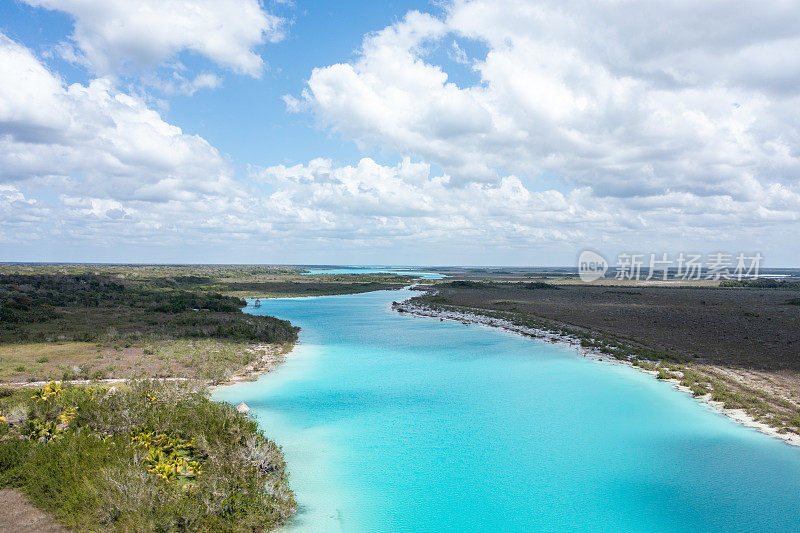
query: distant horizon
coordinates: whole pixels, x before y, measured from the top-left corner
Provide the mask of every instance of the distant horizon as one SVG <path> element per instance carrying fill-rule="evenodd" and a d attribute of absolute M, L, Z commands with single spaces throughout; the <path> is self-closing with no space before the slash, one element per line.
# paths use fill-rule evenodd
<path fill-rule="evenodd" d="M 488 265 L 422 264 L 418 265 L 410 264 L 364 264 L 330 263 L 309 264 L 299 263 L 227 263 L 177 262 L 108 262 L 86 261 L 0 261 L 0 265 L 84 265 L 115 266 L 238 266 L 291 267 L 320 268 L 330 267 L 376 269 L 380 268 L 401 270 L 406 269 L 444 269 L 448 268 L 459 269 L 551 269 L 578 270 L 577 265 Z M 760 271 L 789 270 L 795 270 L 800 271 L 800 266 L 764 266 Z M 645 266 L 641 269 L 646 272 L 649 268 Z"/>

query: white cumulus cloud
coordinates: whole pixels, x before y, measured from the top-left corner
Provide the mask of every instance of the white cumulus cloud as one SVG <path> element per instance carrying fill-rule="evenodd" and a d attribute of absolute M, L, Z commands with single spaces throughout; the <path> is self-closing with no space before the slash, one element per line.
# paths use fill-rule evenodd
<path fill-rule="evenodd" d="M 743 201 L 757 198 L 761 189 L 795 182 L 800 171 L 800 89 L 800 63 L 794 60 L 800 36 L 800 5 L 795 2 L 711 2 L 548 0 L 454 0 L 440 17 L 413 12 L 385 29 L 366 36 L 357 60 L 314 69 L 301 96 L 286 99 L 291 111 L 311 110 L 320 123 L 358 142 L 430 161 L 444 167 L 457 181 L 490 180 L 508 173 L 531 177 L 555 174 L 572 186 L 591 186 L 597 195 L 624 197 L 683 191 L 702 196 L 731 195 Z M 473 84 L 454 84 L 447 71 L 455 66 L 430 61 L 430 49 L 438 46 L 463 51 L 453 39 L 481 42 L 488 52 L 470 63 L 479 79 Z M 453 59 L 463 63 L 466 55 L 459 54 Z"/>
<path fill-rule="evenodd" d="M 601 242 L 620 248 L 640 247 L 644 249 L 656 242 L 670 250 L 680 250 L 688 242 L 727 243 L 751 241 L 756 234 L 763 236 L 762 245 L 784 239 L 797 230 L 800 219 L 800 189 L 777 185 L 755 191 L 750 201 L 737 201 L 729 195 L 703 196 L 686 192 L 639 196 L 632 199 L 596 196 L 588 186 L 564 192 L 557 190 L 536 190 L 512 174 L 490 182 L 453 183 L 449 175 L 433 175 L 429 165 L 405 159 L 395 166 L 380 165 L 368 157 L 353 166 L 338 166 L 328 159 L 315 159 L 304 165 L 286 166 L 282 165 L 252 170 L 252 179 L 273 186 L 274 192 L 263 201 L 263 212 L 271 221 L 273 231 L 297 236 L 297 228 L 303 228 L 302 235 L 334 239 L 358 239 L 367 245 L 379 245 L 389 240 L 398 247 L 421 245 L 454 249 L 479 243 L 485 253 L 502 252 L 507 260 L 517 253 L 543 244 L 569 250 Z"/>
<path fill-rule="evenodd" d="M 186 50 L 205 56 L 219 65 L 239 73 L 259 77 L 265 64 L 254 48 L 266 42 L 277 42 L 284 37 L 284 20 L 265 11 L 257 0 L 25 0 L 30 5 L 69 13 L 75 21 L 70 45 L 66 44 L 61 47 L 62 55 L 87 64 L 99 75 L 115 74 L 130 68 L 152 68 Z"/>
<path fill-rule="evenodd" d="M 397 262 L 569 264 L 580 247 L 650 252 L 720 249 L 778 254 L 786 264 L 799 258 L 787 245 L 800 232 L 800 185 L 798 181 L 798 67 L 790 59 L 796 30 L 789 20 L 795 4 L 780 2 L 755 11 L 745 2 L 735 11 L 722 3 L 636 2 L 456 1 L 439 17 L 413 12 L 384 30 L 366 36 L 358 59 L 313 70 L 304 93 L 284 98 L 291 111 L 313 113 L 322 123 L 350 138 L 400 155 L 398 164 L 382 164 L 366 157 L 351 165 L 317 157 L 303 164 L 251 168 L 250 175 L 235 177 L 232 162 L 204 139 L 167 122 L 142 99 L 119 89 L 108 75 L 69 86 L 23 46 L 0 34 L 0 244 L 7 247 L 33 242 L 141 248 L 154 243 L 180 252 L 185 246 L 223 250 L 216 258 L 237 260 L 227 249 L 266 250 L 255 260 L 316 262 L 337 256 L 340 261 Z M 76 16 L 75 44 L 100 72 L 116 70 L 127 61 L 154 65 L 188 48 L 233 69 L 256 75 L 262 66 L 252 48 L 272 35 L 256 19 L 257 37 L 240 39 L 229 56 L 194 48 L 178 21 L 175 39 L 130 47 L 98 30 L 84 42 L 81 31 L 124 16 L 119 3 L 46 3 Z M 188 93 L 222 83 L 215 73 L 192 74 L 178 69 L 158 86 L 166 93 Z M 452 83 L 448 69 L 474 69 L 476 83 Z M 693 19 L 698 8 L 706 19 L 722 21 L 713 30 Z M 145 4 L 140 17 L 178 3 Z M 476 58 L 471 41 L 479 41 L 486 51 Z M 541 254 L 548 250 L 560 253 L 557 260 Z"/>
<path fill-rule="evenodd" d="M 104 79 L 95 79 L 87 85 L 75 84 L 67 86 L 24 47 L 0 34 L 0 179 L 6 212 L 22 222 L 25 218 L 13 213 L 30 212 L 34 216 L 59 207 L 26 199 L 23 189 L 51 189 L 59 193 L 66 216 L 62 223 L 76 214 L 91 215 L 99 220 L 130 218 L 138 213 L 144 224 L 162 224 L 188 210 L 187 224 L 212 213 L 219 196 L 225 196 L 226 210 L 242 190 L 234 181 L 230 163 L 202 137 L 183 133 L 181 129 L 166 122 L 140 99 L 116 90 Z"/>

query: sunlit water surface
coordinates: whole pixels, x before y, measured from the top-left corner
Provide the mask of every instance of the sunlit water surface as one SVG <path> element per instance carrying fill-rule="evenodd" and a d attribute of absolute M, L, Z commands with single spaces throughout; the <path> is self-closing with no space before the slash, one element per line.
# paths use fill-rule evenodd
<path fill-rule="evenodd" d="M 403 275 L 412 275 L 421 279 L 441 279 L 449 277 L 443 274 L 434 272 L 426 272 L 413 269 L 399 268 L 358 267 L 340 267 L 342 268 L 324 269 L 312 269 L 308 272 L 304 272 L 303 275 L 328 274 L 376 274 L 383 273 Z"/>
<path fill-rule="evenodd" d="M 288 529 L 300 531 L 796 531 L 800 530 L 800 451 L 733 422 L 652 377 L 623 366 L 587 360 L 566 347 L 539 342 L 486 327 L 401 315 L 390 310 L 390 302 L 410 297 L 408 290 L 320 298 L 265 300 L 261 308 L 248 307 L 247 313 L 276 315 L 302 327 L 299 345 L 280 368 L 254 382 L 216 389 L 216 399 L 237 403 L 245 400 L 269 437 L 282 444 L 301 511 Z"/>

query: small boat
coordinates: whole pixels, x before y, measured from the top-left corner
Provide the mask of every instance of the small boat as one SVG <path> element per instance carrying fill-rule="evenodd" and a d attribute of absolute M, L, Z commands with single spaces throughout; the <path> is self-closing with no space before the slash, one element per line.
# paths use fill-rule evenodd
<path fill-rule="evenodd" d="M 261 307 L 261 303 L 260 299 L 256 299 L 254 303 L 254 307 L 257 308 Z"/>

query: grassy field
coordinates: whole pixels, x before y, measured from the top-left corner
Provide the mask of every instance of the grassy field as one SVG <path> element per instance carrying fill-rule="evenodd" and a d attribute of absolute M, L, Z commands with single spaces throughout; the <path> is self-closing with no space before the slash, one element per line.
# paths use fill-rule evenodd
<path fill-rule="evenodd" d="M 220 382 L 232 373 L 295 341 L 298 330 L 287 322 L 273 317 L 246 315 L 240 311 L 246 302 L 238 298 L 197 288 L 188 280 L 158 278 L 134 279 L 97 274 L 16 273 L 0 275 L 0 381 L 16 381 L 95 379 L 125 377 L 182 377 Z"/>
<path fill-rule="evenodd" d="M 153 378 L 176 378 L 195 379 L 212 383 L 222 383 L 239 370 L 252 366 L 252 371 L 257 371 L 271 360 L 279 359 L 291 349 L 292 344 L 255 344 L 244 342 L 232 342 L 213 339 L 143 339 L 134 344 L 117 344 L 66 342 L 0 345 L 0 382 L 21 382 L 59 380 L 65 381 L 116 378 L 142 379 Z"/>

